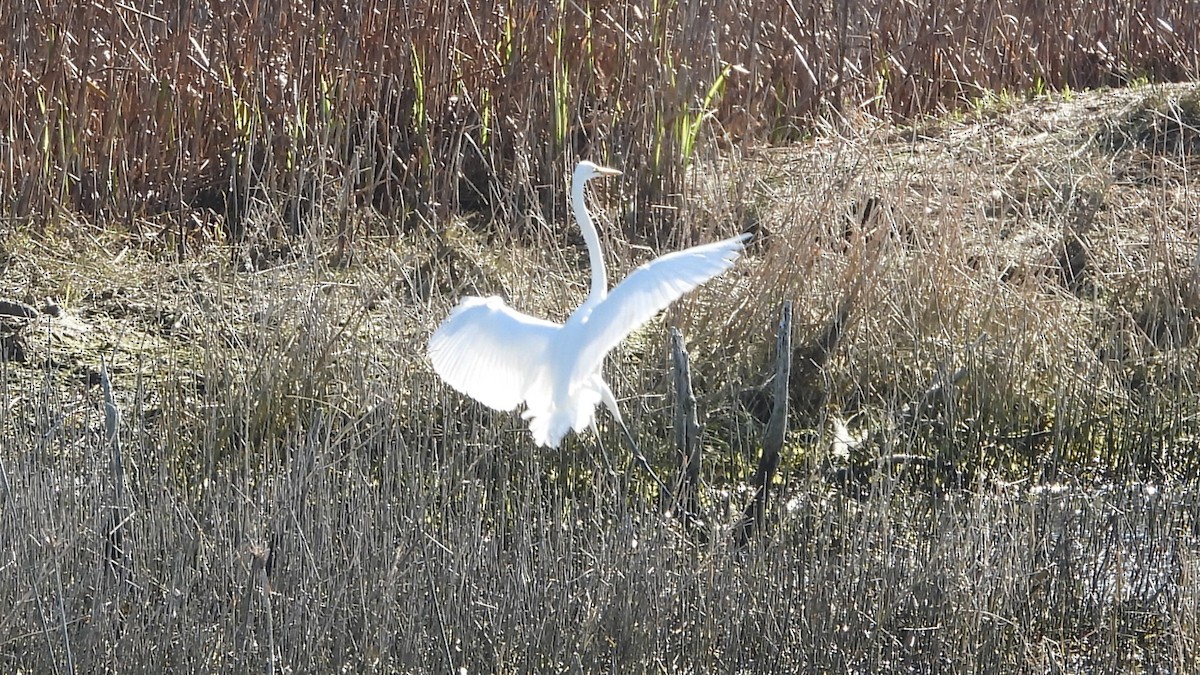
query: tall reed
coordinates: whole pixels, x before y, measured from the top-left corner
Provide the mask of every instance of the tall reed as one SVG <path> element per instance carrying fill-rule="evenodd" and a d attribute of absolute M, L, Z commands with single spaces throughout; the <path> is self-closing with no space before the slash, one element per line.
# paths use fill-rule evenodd
<path fill-rule="evenodd" d="M 638 169 L 637 202 L 672 206 L 690 160 L 715 144 L 791 140 L 807 133 L 816 117 L 911 116 L 968 103 L 987 91 L 1096 86 L 1142 78 L 1171 80 L 1198 76 L 1197 9 L 1192 3 L 1089 1 L 1058 7 L 1028 0 L 796 3 L 684 1 L 674 3 L 506 1 L 497 4 L 373 1 L 345 4 L 174 1 L 141 9 L 122 4 L 1 1 L 8 28 L 0 37 L 0 118 L 7 122 L 0 166 L 0 210 L 45 221 L 63 208 L 142 233 L 150 216 L 176 223 L 179 236 L 212 221 L 235 240 L 257 233 L 252 206 L 262 204 L 282 215 L 291 235 L 310 227 L 331 228 L 314 205 L 379 206 L 401 230 L 460 209 L 480 210 L 517 231 L 554 213 L 564 169 L 582 155 Z M 639 237 L 675 237 L 670 208 L 630 226 Z M 186 218 L 196 208 L 210 208 L 223 218 Z"/>

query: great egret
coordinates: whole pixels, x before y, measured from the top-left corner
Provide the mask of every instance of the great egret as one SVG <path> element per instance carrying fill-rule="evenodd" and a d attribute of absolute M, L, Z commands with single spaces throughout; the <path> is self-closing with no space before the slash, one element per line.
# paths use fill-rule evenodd
<path fill-rule="evenodd" d="M 534 317 L 508 307 L 500 297 L 464 297 L 431 337 L 428 350 L 434 369 L 448 385 L 496 410 L 510 411 L 525 403 L 523 415 L 537 444 L 555 448 L 571 429 L 580 432 L 593 424 L 595 408 L 601 401 L 624 427 L 614 395 L 601 374 L 606 354 L 639 327 L 685 293 L 731 267 L 750 235 L 746 234 L 664 255 L 638 268 L 609 293 L 599 237 L 585 203 L 584 184 L 593 177 L 618 175 L 622 172 L 582 160 L 573 172 L 571 192 L 574 211 L 588 248 L 592 274 L 591 293 L 562 325 Z"/>

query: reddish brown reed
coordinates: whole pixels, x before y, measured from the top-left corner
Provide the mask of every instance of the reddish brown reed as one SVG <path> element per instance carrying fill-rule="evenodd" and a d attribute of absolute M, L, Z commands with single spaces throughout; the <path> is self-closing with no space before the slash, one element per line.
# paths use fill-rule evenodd
<path fill-rule="evenodd" d="M 482 210 L 519 227 L 528 214 L 557 206 L 543 197 L 547 185 L 558 186 L 565 167 L 584 155 L 636 168 L 639 203 L 672 202 L 689 159 L 681 147 L 699 130 L 699 143 L 785 140 L 806 133 L 817 116 L 890 115 L 907 117 L 963 104 L 987 91 L 1114 85 L 1138 78 L 1173 80 L 1198 76 L 1196 9 L 1191 3 L 1092 1 L 1061 6 L 1030 0 L 772 3 L 692 1 L 650 7 L 629 1 L 444 3 L 382 1 L 349 4 L 202 2 L 183 0 L 146 6 L 48 2 L 39 5 L 3 0 L 0 9 L 9 26 L 0 36 L 0 118 L 9 122 L 0 177 L 0 203 L 16 216 L 50 215 L 60 208 L 133 222 L 138 216 L 208 205 L 225 214 L 228 233 L 240 236 L 248 202 L 266 202 L 282 214 L 305 214 L 297 203 L 345 194 L 352 204 L 373 204 L 396 216 L 401 227 L 464 208 Z M 644 220 L 639 236 L 670 234 L 674 224 Z M 705 111 L 706 94 L 730 64 L 733 68 Z"/>

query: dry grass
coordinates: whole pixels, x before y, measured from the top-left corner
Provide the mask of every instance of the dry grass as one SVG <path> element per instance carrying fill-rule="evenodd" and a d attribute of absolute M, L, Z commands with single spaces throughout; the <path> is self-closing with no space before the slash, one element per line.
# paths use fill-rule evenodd
<path fill-rule="evenodd" d="M 468 228 L 364 248 L 364 264 L 332 267 L 318 252 L 255 272 L 222 250 L 194 263 L 167 263 L 98 229 L 50 241 L 17 237 L 6 243 L 4 294 L 28 301 L 50 294 L 67 310 L 23 329 L 28 362 L 4 362 L 0 608 L 0 660 L 9 671 L 98 670 L 643 671 L 1085 672 L 1186 670 L 1196 660 L 1200 502 L 1195 492 L 1195 341 L 1190 321 L 1194 193 L 1185 125 L 1170 124 L 1196 93 L 1180 86 L 1006 104 L 910 129 L 880 125 L 799 147 L 734 157 L 693 185 L 687 215 L 722 232 L 752 224 L 763 234 L 741 266 L 668 314 L 690 341 L 707 456 L 702 501 L 713 528 L 705 544 L 683 530 L 638 476 L 604 471 L 591 438 L 572 438 L 559 453 L 535 452 L 517 416 L 492 413 L 444 388 L 423 361 L 425 335 L 462 291 L 504 292 L 520 307 L 561 317 L 584 293 L 583 257 L 575 246 L 537 249 L 489 244 Z M 845 305 L 847 326 L 824 365 L 793 385 L 796 396 L 820 388 L 821 405 L 798 412 L 765 530 L 744 554 L 729 545 L 761 427 L 745 404 L 764 368 L 779 299 L 796 298 L 799 350 Z M 609 369 L 634 429 L 661 469 L 670 456 L 665 332 L 651 328 L 617 352 Z M 94 368 L 106 355 L 120 409 L 126 492 L 118 497 Z M 958 483 L 906 473 L 856 477 L 865 459 L 894 451 L 938 459 L 954 466 Z M 827 454 L 830 415 L 871 439 L 844 459 Z M 604 228 L 620 273 L 652 254 Z M 1063 242 L 1078 237 L 1088 264 L 1073 267 Z M 906 418 L 902 406 L 925 397 L 930 407 Z"/>
<path fill-rule="evenodd" d="M 388 230 L 417 230 L 462 209 L 484 210 L 510 231 L 536 230 L 542 217 L 558 219 L 558 176 L 581 155 L 641 168 L 633 201 L 640 216 L 628 231 L 657 244 L 691 240 L 669 209 L 647 210 L 646 205 L 677 207 L 685 169 L 714 146 L 804 138 L 818 119 L 901 118 L 964 106 L 998 91 L 1022 92 L 1198 77 L 1196 14 L 1190 3 L 1091 0 L 1060 9 L 1029 1 L 818 3 L 667 3 L 654 12 L 631 3 L 506 2 L 495 5 L 371 2 L 353 5 L 187 1 L 136 8 L 125 5 L 10 2 L 0 7 L 11 28 L 0 40 L 0 116 L 7 128 L 0 167 L 0 202 L 5 212 L 44 223 L 67 209 L 179 249 L 216 238 L 278 241 L 315 229 L 350 241 Z M 373 205 L 390 215 L 389 223 L 353 218 L 354 206 Z M 283 219 L 265 224 L 253 212 L 264 206 Z"/>
<path fill-rule="evenodd" d="M 10 125 L 0 149 L 0 296 L 63 311 L 0 324 L 0 659 L 5 672 L 192 671 L 551 672 L 1187 672 L 1197 660 L 1200 562 L 1197 427 L 1197 159 L 1200 98 L 1191 84 L 1034 96 L 1040 89 L 1197 76 L 1195 9 L 1188 4 L 1080 2 L 1065 10 L 1014 2 L 968 5 L 933 0 L 916 4 L 673 5 L 650 17 L 631 4 L 340 6 L 187 3 L 166 7 L 10 3 L 0 47 L 0 108 Z M 504 293 L 517 308 L 561 319 L 584 295 L 586 256 L 562 212 L 562 169 L 583 154 L 620 165 L 629 175 L 595 193 L 614 277 L 669 247 L 748 229 L 759 233 L 742 264 L 665 314 L 687 337 L 703 426 L 706 540 L 679 525 L 648 481 L 628 472 L 615 435 L 571 438 L 560 452 L 536 452 L 518 416 L 493 413 L 445 388 L 424 362 L 425 337 L 462 293 Z M 779 305 L 795 301 L 792 429 L 761 536 L 741 553 L 730 544 L 762 433 L 763 384 Z M 616 351 L 608 369 L 628 420 L 661 472 L 672 458 L 666 334 L 656 323 Z M 120 414 L 116 454 L 98 367 L 104 360 Z M 803 140 L 792 147 L 764 147 L 761 140 Z M 845 419 L 849 443 L 830 432 Z"/>
<path fill-rule="evenodd" d="M 9 671 L 119 670 L 442 671 L 694 671 L 1093 672 L 1097 670 L 1184 669 L 1195 657 L 1197 495 L 1136 485 L 1091 492 L 1064 485 L 1029 490 L 1027 486 L 935 497 L 884 482 L 861 503 L 803 478 L 785 485 L 787 508 L 775 508 L 771 535 L 740 556 L 721 537 L 699 547 L 653 506 L 629 494 L 625 481 L 598 475 L 583 484 L 562 476 L 563 458 L 513 449 L 509 423 L 465 423 L 461 402 L 449 400 L 426 375 L 388 379 L 370 355 L 346 356 L 346 374 L 374 384 L 348 390 L 349 400 L 299 403 L 299 414 L 247 448 L 220 432 L 232 423 L 251 437 L 256 415 L 230 415 L 231 410 L 261 407 L 267 384 L 218 390 L 193 416 L 196 457 L 172 451 L 159 443 L 163 433 L 132 408 L 124 438 L 130 444 L 132 512 L 121 526 L 121 551 L 109 547 L 109 475 L 101 460 L 98 414 L 89 406 L 63 424 L 8 419 L 3 537 L 6 553 L 0 655 Z M 283 356 L 320 369 L 310 356 L 321 345 L 302 342 Z M 436 418 L 459 424 L 452 447 Z M 169 408 L 163 418 L 175 420 L 185 411 Z M 432 403 L 423 420 L 409 416 Z"/>

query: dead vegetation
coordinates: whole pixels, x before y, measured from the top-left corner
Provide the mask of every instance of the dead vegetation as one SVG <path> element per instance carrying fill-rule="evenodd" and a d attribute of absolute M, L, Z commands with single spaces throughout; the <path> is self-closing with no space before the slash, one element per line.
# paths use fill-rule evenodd
<path fill-rule="evenodd" d="M 516 671 L 615 669 L 1071 672 L 1185 667 L 1195 659 L 1197 546 L 1195 342 L 1189 311 L 1196 247 L 1189 153 L 1161 154 L 1153 189 L 1123 177 L 1145 150 L 1108 142 L 1144 106 L 1196 96 L 1187 86 L 1074 95 L 949 118 L 919 133 L 884 125 L 794 148 L 739 155 L 695 175 L 687 216 L 727 223 L 754 221 L 762 234 L 743 265 L 667 315 L 690 345 L 702 464 L 684 523 L 636 472 L 606 473 L 589 437 L 573 438 L 560 453 L 533 453 L 517 416 L 492 413 L 442 387 L 422 359 L 425 335 L 461 292 L 505 292 L 515 304 L 553 315 L 574 305 L 585 281 L 579 251 L 490 244 L 467 228 L 372 248 L 366 265 L 328 266 L 318 254 L 255 272 L 220 250 L 202 262 L 169 263 L 97 230 L 91 238 L 7 240 L 4 293 L 40 311 L 17 331 L 26 360 L 4 359 L 2 527 L 8 583 L 1 585 L 0 656 L 11 669 L 87 670 L 119 658 L 129 669 L 229 668 Z M 779 301 L 794 299 L 793 373 L 786 388 L 793 413 L 754 538 L 733 546 L 765 429 L 752 403 L 769 360 Z M 674 462 L 665 332 L 652 328 L 620 350 L 608 368 L 633 430 L 661 471 Z M 116 471 L 98 370 L 104 356 L 120 417 L 121 471 Z M 607 230 L 620 271 L 653 254 Z"/>
<path fill-rule="evenodd" d="M 919 4 L 754 7 L 678 5 L 650 18 L 631 5 L 454 7 L 209 5 L 9 7 L 15 31 L 0 37 L 0 108 L 11 121 L 0 183 L 0 339 L 0 661 L 7 671 L 187 670 L 374 671 L 1012 672 L 1185 671 L 1197 660 L 1198 566 L 1197 300 L 1196 86 L 1183 84 L 1084 92 L 1081 85 L 1195 77 L 1195 18 L 1186 4 L 1144 3 L 1129 13 L 1099 1 L 1058 9 L 1017 2 L 984 7 Z M 438 383 L 422 356 L 429 331 L 462 293 L 501 293 L 520 308 L 559 318 L 583 296 L 586 257 L 563 222 L 561 169 L 583 154 L 619 163 L 630 176 L 599 195 L 615 277 L 677 243 L 748 230 L 758 234 L 744 262 L 663 317 L 686 336 L 697 416 L 687 453 L 676 451 L 666 331 L 655 324 L 614 353 L 608 374 L 641 446 L 666 476 L 679 455 L 691 462 L 685 516 L 637 473 L 605 470 L 592 437 L 573 437 L 559 453 L 533 453 L 518 416 L 488 412 Z M 767 382 L 779 309 L 791 300 L 794 314 L 788 382 Z M 754 496 L 750 493 L 777 390 L 792 411 Z M 615 433 L 600 438 L 624 469 Z"/>
<path fill-rule="evenodd" d="M 387 232 L 418 230 L 464 210 L 489 213 L 490 227 L 528 236 L 562 212 L 557 178 L 579 157 L 606 158 L 617 165 L 640 167 L 627 234 L 662 245 L 700 235 L 672 215 L 687 168 L 712 147 L 804 139 L 818 118 L 853 124 L 864 117 L 900 119 L 967 106 L 1001 92 L 1047 91 L 1194 78 L 1199 74 L 1196 8 L 1187 3 L 1092 0 L 1059 8 L 1027 0 L 834 3 L 668 3 L 651 14 L 637 5 L 599 2 L 505 2 L 491 5 L 372 2 L 338 5 L 303 3 L 252 4 L 188 0 L 136 8 L 125 5 L 10 2 L 0 8 L 13 29 L 0 36 L 0 118 L 7 121 L 0 172 L 0 201 L 5 213 L 45 224 L 68 210 L 187 254 L 187 247 L 218 240 L 258 243 L 270 253 L 284 240 L 313 230 L 338 235 L 341 256 L 352 241 Z M 385 221 L 361 215 L 365 205 L 389 215 Z"/>

